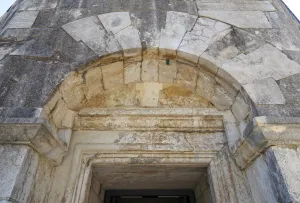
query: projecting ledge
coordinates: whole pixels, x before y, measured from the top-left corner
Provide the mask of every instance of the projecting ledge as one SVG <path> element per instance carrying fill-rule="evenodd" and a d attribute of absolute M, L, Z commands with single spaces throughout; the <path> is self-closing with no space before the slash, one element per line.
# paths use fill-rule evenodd
<path fill-rule="evenodd" d="M 253 129 L 249 135 L 245 139 L 236 149 L 233 153 L 237 165 L 243 169 L 247 168 L 257 157 L 267 149 L 272 146 L 279 146 L 291 148 L 295 148 L 300 146 L 300 117 L 267 117 L 263 116 L 254 118 L 253 123 Z"/>

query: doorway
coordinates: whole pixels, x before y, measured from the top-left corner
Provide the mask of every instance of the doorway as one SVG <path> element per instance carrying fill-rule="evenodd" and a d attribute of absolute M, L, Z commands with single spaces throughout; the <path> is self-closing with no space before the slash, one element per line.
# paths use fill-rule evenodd
<path fill-rule="evenodd" d="M 107 190 L 105 193 L 105 203 L 195 203 L 195 198 L 194 191 L 189 189 L 185 190 L 185 189 L 181 190 L 175 189 L 177 190 Z"/>

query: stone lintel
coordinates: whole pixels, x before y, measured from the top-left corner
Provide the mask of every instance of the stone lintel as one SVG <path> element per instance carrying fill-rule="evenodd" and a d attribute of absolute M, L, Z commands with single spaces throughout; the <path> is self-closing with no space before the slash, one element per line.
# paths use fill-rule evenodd
<path fill-rule="evenodd" d="M 55 165 L 57 165 L 61 163 L 63 157 L 67 151 L 67 147 L 63 140 L 60 137 L 55 128 L 49 124 L 47 120 L 40 118 L 0 118 L 0 144 L 23 144 L 28 145 L 32 147 Z"/>
<path fill-rule="evenodd" d="M 223 115 L 214 109 L 175 109 L 177 108 L 167 109 L 148 108 L 146 109 L 84 109 L 79 112 L 79 116 L 75 118 L 74 126 L 73 129 L 78 130 L 98 130 L 105 131 L 110 130 L 141 131 L 162 131 L 185 132 L 224 132 L 223 119 Z"/>
<path fill-rule="evenodd" d="M 236 149 L 233 153 L 233 156 L 238 166 L 244 169 L 254 160 L 262 153 L 268 148 L 272 146 L 279 146 L 290 147 L 294 148 L 300 145 L 300 117 L 267 117 L 263 116 L 254 118 L 253 123 L 253 128 L 251 132 L 240 145 Z"/>

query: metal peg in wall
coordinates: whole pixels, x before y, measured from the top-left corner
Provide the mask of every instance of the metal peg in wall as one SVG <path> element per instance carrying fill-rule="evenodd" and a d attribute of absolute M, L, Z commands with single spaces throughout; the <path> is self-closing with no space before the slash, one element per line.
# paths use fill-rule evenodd
<path fill-rule="evenodd" d="M 168 58 L 166 58 L 166 65 L 170 65 L 170 59 Z"/>

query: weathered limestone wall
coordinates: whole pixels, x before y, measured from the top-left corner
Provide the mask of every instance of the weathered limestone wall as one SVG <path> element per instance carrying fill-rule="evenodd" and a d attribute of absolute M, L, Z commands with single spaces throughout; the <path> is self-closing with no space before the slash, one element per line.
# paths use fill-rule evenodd
<path fill-rule="evenodd" d="M 13 202 L 43 202 L 47 201 L 52 182 L 53 175 L 54 169 L 53 165 L 41 157 L 34 151 L 30 147 L 19 145 L 0 145 L 0 202 L 4 201 Z"/>
<path fill-rule="evenodd" d="M 110 53 L 115 53 L 113 58 L 122 59 L 124 54 L 124 66 L 115 69 L 118 73 L 123 71 L 129 74 L 131 78 L 124 77 L 125 84 L 135 81 L 156 81 L 163 77 L 164 68 L 159 66 L 163 64 L 166 56 L 179 58 L 186 57 L 191 61 L 197 63 L 200 56 L 199 64 L 206 65 L 207 60 L 220 67 L 217 74 L 226 77 L 224 70 L 232 75 L 240 84 L 245 85 L 249 84 L 247 90 L 251 89 L 250 96 L 257 105 L 259 115 L 276 115 L 295 116 L 298 111 L 296 103 L 289 95 L 293 85 L 280 80 L 287 77 L 294 77 L 296 83 L 299 67 L 297 58 L 299 54 L 299 31 L 279 1 L 222 1 L 218 3 L 197 1 L 161 1 L 157 0 L 149 1 L 102 1 L 60 1 L 54 0 L 41 2 L 30 0 L 18 1 L 8 14 L 2 18 L 1 51 L 2 56 L 1 64 L 9 69 L 4 68 L 1 77 L 6 79 L 1 82 L 2 91 L 1 106 L 30 108 L 41 107 L 45 104 L 59 83 L 72 71 L 92 60 Z M 154 53 L 158 53 L 163 61 L 160 62 L 153 52 L 141 51 L 142 46 L 155 48 Z M 271 90 L 270 94 L 276 95 L 260 98 L 259 92 L 264 91 L 263 87 Z M 119 17 L 123 21 L 117 26 L 108 24 Z M 116 73 L 116 78 L 110 78 L 111 82 L 105 82 L 104 87 L 113 81 L 122 82 Z M 253 80 L 261 80 L 253 90 Z M 108 79 L 110 72 L 103 71 L 103 76 Z M 282 84 L 279 89 L 272 79 Z M 136 51 L 125 51 L 132 48 Z M 174 33 L 174 29 L 181 32 Z M 259 87 L 260 91 L 253 91 Z M 31 81 L 27 78 L 36 78 Z M 130 43 L 122 40 L 128 39 Z M 172 33 L 177 35 L 172 38 Z M 113 12 L 120 12 L 109 15 Z M 127 58 L 131 63 L 127 63 Z"/>
<path fill-rule="evenodd" d="M 213 202 L 242 202 L 247 203 L 254 202 L 251 194 L 251 190 L 248 184 L 246 179 L 245 172 L 240 169 L 232 158 L 227 148 L 228 147 L 224 147 L 214 158 L 210 164 L 208 170 Z"/>
<path fill-rule="evenodd" d="M 298 151 L 293 149 L 299 146 L 300 84 L 300 37 L 299 25 L 279 0 L 268 1 L 226 0 L 207 2 L 200 0 L 110 0 L 45 0 L 18 0 L 0 21 L 0 138 L 4 151 L 13 151 L 0 155 L 12 157 L 0 159 L 3 172 L 13 168 L 17 173 L 9 173 L 10 180 L 5 179 L 6 172 L 1 175 L 0 181 L 8 182 L 9 187 L 0 187 L 4 198 L 11 198 L 20 202 L 87 202 L 91 178 L 91 166 L 103 163 L 110 163 L 113 155 L 116 163 L 153 163 L 153 152 L 159 151 L 156 161 L 169 164 L 182 163 L 209 165 L 209 179 L 213 202 L 248 202 L 299 201 L 299 182 Z M 176 117 L 183 116 L 176 111 L 166 116 L 163 109 L 150 119 L 143 109 L 139 111 L 140 120 L 125 110 L 117 111 L 118 107 L 127 108 L 149 108 L 178 108 L 186 114 L 179 123 Z M 20 191 L 15 181 L 40 183 Z M 206 115 L 194 115 L 196 111 L 183 108 L 205 108 Z M 82 130 L 96 130 L 96 132 L 87 132 L 86 136 L 76 134 Z M 38 171 L 27 179 L 23 171 Z M 24 145 L 12 146 L 6 144 L 28 144 L 38 152 Z M 125 150 L 133 150 L 129 154 L 115 153 Z M 151 136 L 141 133 L 141 128 L 150 132 Z M 37 196 L 29 192 L 41 189 Z M 105 108 L 95 111 L 82 108 Z M 106 117 L 117 114 L 119 119 Z M 164 129 L 162 135 L 154 131 Z M 58 165 L 54 172 L 51 164 Z M 103 153 L 106 149 L 109 153 L 108 157 Z M 52 181 L 56 187 L 49 187 Z M 205 199 L 205 192 L 199 195 Z M 101 134 L 108 130 L 107 135 Z M 165 151 L 172 152 L 170 156 Z"/>
<path fill-rule="evenodd" d="M 248 180 L 253 196 L 255 202 L 299 202 L 300 195 L 299 194 L 300 179 L 299 174 L 299 155 L 297 149 L 292 149 L 277 147 L 272 147 L 263 155 L 256 159 L 256 160 L 247 170 L 247 176 Z"/>

